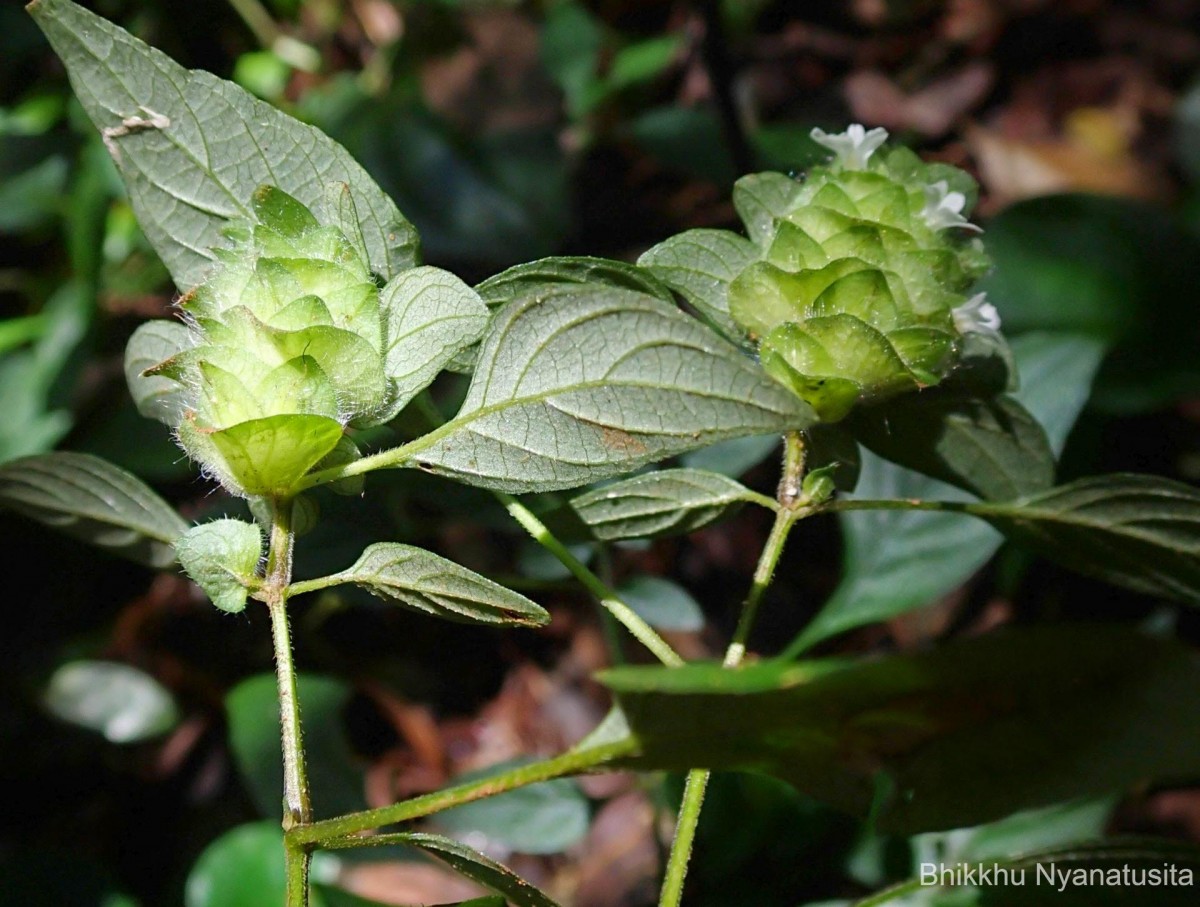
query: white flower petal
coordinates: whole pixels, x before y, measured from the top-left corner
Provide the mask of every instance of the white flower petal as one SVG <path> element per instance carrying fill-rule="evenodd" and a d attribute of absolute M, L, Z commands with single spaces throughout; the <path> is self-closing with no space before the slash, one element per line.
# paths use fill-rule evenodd
<path fill-rule="evenodd" d="M 955 327 L 962 334 L 974 332 L 992 334 L 998 333 L 1001 326 L 1001 320 L 996 307 L 987 301 L 985 293 L 979 293 L 954 309 L 952 313 Z"/>
<path fill-rule="evenodd" d="M 827 133 L 818 128 L 813 128 L 810 133 L 811 138 L 819 144 L 835 153 L 838 161 L 845 169 L 854 170 L 865 169 L 871 155 L 887 140 L 888 134 L 884 128 L 875 128 L 868 131 L 862 124 L 851 124 L 844 133 L 834 134 Z"/>

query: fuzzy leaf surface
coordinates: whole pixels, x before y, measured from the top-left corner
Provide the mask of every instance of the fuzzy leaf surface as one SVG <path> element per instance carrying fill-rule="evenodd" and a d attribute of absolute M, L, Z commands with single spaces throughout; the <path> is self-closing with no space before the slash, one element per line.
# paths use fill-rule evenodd
<path fill-rule="evenodd" d="M 453 562 L 420 548 L 396 543 L 377 543 L 368 547 L 352 567 L 332 577 L 339 582 L 355 584 L 377 596 L 428 614 L 462 622 L 516 626 L 539 626 L 549 622 L 549 615 L 532 601 Z"/>
<path fill-rule="evenodd" d="M 105 137 L 127 187 L 140 226 L 182 290 L 199 285 L 212 261 L 212 249 L 224 246 L 220 230 L 231 219 L 252 219 L 249 200 L 260 184 L 277 186 L 310 208 L 321 208 L 329 182 L 349 185 L 373 269 L 388 278 L 416 263 L 417 233 L 361 166 L 339 145 L 317 129 L 292 118 L 231 83 L 204 71 L 189 71 L 115 25 L 67 0 L 35 0 L 29 10 L 66 66 L 73 87 L 90 118 Z"/>
<path fill-rule="evenodd" d="M 98 457 L 72 452 L 52 452 L 11 461 L 0 466 L 0 507 L 6 507 L 84 541 L 150 567 L 165 568 L 175 562 L 174 543 L 189 526 L 174 509 L 138 478 Z"/>
<path fill-rule="evenodd" d="M 571 500 L 571 506 L 598 539 L 608 540 L 653 537 L 688 533 L 720 518 L 743 502 L 752 499 L 752 493 L 740 483 L 721 474 L 697 469 L 679 468 L 650 472 L 585 492 Z"/>
<path fill-rule="evenodd" d="M 175 542 L 176 553 L 181 565 L 190 578 L 200 586 L 219 609 L 231 613 L 244 611 L 248 593 L 247 585 L 256 575 L 256 568 L 262 555 L 263 537 L 257 525 L 234 519 L 218 519 L 192 528 Z"/>
<path fill-rule="evenodd" d="M 488 309 L 475 291 L 453 274 L 437 268 L 425 266 L 407 270 L 392 280 L 382 291 L 381 302 L 384 320 L 384 342 L 385 370 L 392 387 L 393 400 L 388 412 L 381 417 L 381 422 L 392 418 L 420 391 L 430 384 L 440 371 L 448 366 L 455 356 L 479 340 L 489 321 Z"/>
<path fill-rule="evenodd" d="M 765 376 L 757 365 L 707 327 L 659 299 L 641 293 L 602 285 L 563 286 L 511 302 L 497 315 L 481 349 L 478 366 L 462 408 L 454 420 L 415 444 L 413 459 L 421 468 L 478 486 L 518 493 L 563 489 L 627 472 L 651 462 L 723 439 L 806 427 L 814 418 L 807 406 Z"/>
<path fill-rule="evenodd" d="M 853 419 L 855 436 L 870 449 L 889 460 L 991 500 L 1007 500 L 1045 490 L 1053 485 L 1055 470 L 1054 454 L 1041 424 L 1015 399 L 1005 396 L 984 400 L 934 391 L 904 395 L 879 406 L 859 411 Z"/>

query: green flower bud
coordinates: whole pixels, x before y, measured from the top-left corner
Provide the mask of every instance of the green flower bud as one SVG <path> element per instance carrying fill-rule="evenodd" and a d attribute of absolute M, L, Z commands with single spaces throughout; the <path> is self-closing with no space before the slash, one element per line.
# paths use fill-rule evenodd
<path fill-rule="evenodd" d="M 175 428 L 183 448 L 235 492 L 253 495 L 287 494 L 305 473 L 333 454 L 345 461 L 344 427 L 372 425 L 391 414 L 392 394 L 385 370 L 384 331 L 379 289 L 370 271 L 354 218 L 339 219 L 346 206 L 346 186 L 331 186 L 328 209 L 340 223 L 323 225 L 310 210 L 277 188 L 262 186 L 251 201 L 256 223 L 230 226 L 225 233 L 233 245 L 215 252 L 217 263 L 205 282 L 180 300 L 191 333 L 186 348 L 142 375 L 172 379 L 182 386 L 182 417 Z"/>
<path fill-rule="evenodd" d="M 729 313 L 757 344 L 765 371 L 811 404 L 823 421 L 838 422 L 856 406 L 939 383 L 956 362 L 960 338 L 967 331 L 997 332 L 996 311 L 981 298 L 967 300 L 967 291 L 989 265 L 980 242 L 969 235 L 980 230 L 965 218 L 975 186 L 968 175 L 948 165 L 924 163 L 908 149 L 880 150 L 888 133 L 852 125 L 845 134 L 829 135 L 814 129 L 812 138 L 837 153 L 829 164 L 813 168 L 780 210 L 772 211 L 774 232 L 760 244 L 758 260 L 746 267 L 729 285 Z"/>

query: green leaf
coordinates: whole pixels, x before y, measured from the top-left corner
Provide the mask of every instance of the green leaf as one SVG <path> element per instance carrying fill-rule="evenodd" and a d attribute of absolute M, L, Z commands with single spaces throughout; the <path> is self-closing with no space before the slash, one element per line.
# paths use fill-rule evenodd
<path fill-rule="evenodd" d="M 755 495 L 738 482 L 721 474 L 694 469 L 680 468 L 649 472 L 591 490 L 571 499 L 570 505 L 597 538 L 604 540 L 665 536 L 688 533 L 721 518 L 745 501 L 754 499 Z"/>
<path fill-rule="evenodd" d="M 334 582 L 355 584 L 377 596 L 427 614 L 462 622 L 514 626 L 540 626 L 549 622 L 549 614 L 530 600 L 451 561 L 419 548 L 395 543 L 378 543 L 368 547 L 353 566 L 320 582 L 324 585 Z"/>
<path fill-rule="evenodd" d="M 696 632 L 702 629 L 705 622 L 702 610 L 693 597 L 677 583 L 661 577 L 649 576 L 638 576 L 617 586 L 618 597 L 648 623 L 661 630 L 683 632 Z"/>
<path fill-rule="evenodd" d="M 231 613 L 237 613 L 245 609 L 249 586 L 255 582 L 263 544 L 262 532 L 257 525 L 234 519 L 218 519 L 192 528 L 175 542 L 175 549 L 179 562 L 190 578 L 200 586 L 219 609 Z"/>
<path fill-rule="evenodd" d="M 342 713 L 353 692 L 345 683 L 328 677 L 302 674 L 298 677 L 297 692 L 301 712 L 310 731 L 304 738 L 306 760 L 315 809 L 319 817 L 339 815 L 365 808 L 364 781 L 343 728 Z M 282 815 L 283 772 L 281 759 L 277 689 L 274 674 L 260 674 L 244 680 L 227 694 L 225 704 L 229 729 L 229 742 L 238 771 L 254 803 L 262 815 L 278 822 Z"/>
<path fill-rule="evenodd" d="M 744 338 L 744 329 L 729 315 L 729 285 L 742 271 L 761 257 L 761 252 L 748 240 L 730 231 L 709 229 L 694 229 L 675 236 L 651 248 L 639 258 L 638 263 L 681 294 L 730 338 Z"/>
<path fill-rule="evenodd" d="M 53 452 L 15 460 L 0 466 L 0 507 L 6 507 L 84 541 L 150 567 L 165 568 L 175 561 L 173 544 L 188 528 L 188 524 L 163 500 L 136 477 L 94 456 L 65 452 Z"/>
<path fill-rule="evenodd" d="M 733 203 L 739 215 L 745 224 L 751 240 L 762 249 L 766 249 L 774 238 L 779 223 L 792 209 L 803 190 L 803 183 L 781 173 L 764 172 L 745 176 L 738 180 L 733 189 Z"/>
<path fill-rule="evenodd" d="M 1200 657 L 1175 641 L 1145 637 L 1123 626 L 1067 625 L 998 632 L 949 644 L 931 652 L 866 661 L 826 660 L 793 664 L 765 663 L 730 672 L 710 663 L 675 668 L 627 667 L 606 671 L 600 679 L 617 693 L 639 751 L 623 762 L 636 769 L 735 768 L 765 771 L 830 804 L 861 815 L 871 809 L 881 830 L 908 833 L 976 825 L 1029 807 L 1124 790 L 1147 781 L 1189 777 L 1200 770 Z M 893 793 L 876 802 L 881 788 Z"/>
<path fill-rule="evenodd" d="M 124 370 L 126 381 L 138 411 L 142 416 L 155 419 L 173 428 L 182 421 L 187 405 L 188 388 L 173 379 L 157 375 L 142 374 L 195 345 L 194 339 L 188 328 L 180 322 L 157 319 L 142 324 L 135 330 L 125 349 Z"/>
<path fill-rule="evenodd" d="M 343 433 L 342 426 L 334 419 L 325 416 L 301 414 L 284 414 L 249 420 L 205 435 L 219 455 L 227 472 L 241 492 L 253 495 L 289 494 L 299 479 L 335 448 Z"/>
<path fill-rule="evenodd" d="M 50 712 L 60 719 L 101 733 L 109 741 L 116 744 L 134 743 L 162 736 L 180 721 L 180 712 L 170 692 L 153 677 L 130 665 L 100 661 L 73 661 L 62 665 L 54 672 L 43 695 L 43 703 Z"/>
<path fill-rule="evenodd" d="M 478 368 L 458 417 L 416 443 L 413 458 L 420 468 L 479 486 L 518 493 L 566 488 L 633 470 L 650 462 L 725 438 L 805 427 L 814 418 L 806 406 L 762 373 L 756 364 L 709 329 L 658 299 L 610 286 L 564 286 L 509 303 L 496 317 L 481 350 Z"/>
<path fill-rule="evenodd" d="M 480 283 L 476 289 L 489 308 L 498 308 L 516 299 L 523 299 L 557 284 L 588 284 L 601 283 L 642 293 L 662 299 L 666 302 L 674 302 L 671 292 L 647 269 L 621 261 L 585 256 L 558 256 L 516 265 Z"/>
<path fill-rule="evenodd" d="M 381 305 L 383 314 L 385 370 L 391 386 L 392 402 L 379 421 L 389 421 L 420 391 L 429 385 L 440 371 L 448 366 L 457 355 L 480 339 L 489 322 L 489 312 L 477 292 L 451 273 L 432 267 L 417 267 L 404 272 L 392 280 L 381 293 Z"/>
<path fill-rule="evenodd" d="M 1054 484 L 1055 459 L 1043 428 L 1018 401 L 1004 395 L 983 401 L 934 389 L 925 392 L 903 395 L 881 405 L 860 409 L 852 418 L 856 439 L 884 458 L 992 500 L 1008 500 L 1047 489 Z"/>
<path fill-rule="evenodd" d="M 982 523 L 965 521 L 958 514 L 891 510 L 840 513 L 846 549 L 844 578 L 833 595 L 788 651 L 796 652 L 832 635 L 872 622 L 887 619 L 933 602 L 962 584 L 993 555 L 1002 538 Z M 1104 347 L 1099 341 L 1077 335 L 1036 332 L 1020 337 L 1011 345 L 1024 380 L 1018 398 L 1045 428 L 1053 452 L 1061 451 L 1069 431 L 1086 400 Z M 856 496 L 865 499 L 909 499 L 968 501 L 970 497 L 958 489 L 865 453 Z"/>
<path fill-rule="evenodd" d="M 1048 558 L 1083 573 L 1149 595 L 1160 596 L 1193 605 L 1200 605 L 1200 489 L 1152 475 L 1119 474 L 1086 478 L 1010 504 L 980 504 L 968 508 L 1008 536 Z"/>
<path fill-rule="evenodd" d="M 433 820 L 440 829 L 460 839 L 474 840 L 474 836 L 481 835 L 517 852 L 533 854 L 549 854 L 560 853 L 580 842 L 588 833 L 589 809 L 587 800 L 574 780 L 563 778 L 540 783 L 476 801 L 438 813 Z M 516 766 L 521 762 L 506 762 L 455 779 L 456 783 L 480 779 Z"/>
<path fill-rule="evenodd" d="M 433 834 L 419 833 L 399 833 L 379 836 L 387 843 L 399 843 L 417 848 L 445 863 L 460 874 L 504 895 L 514 907 L 558 907 L 555 901 L 505 867 L 471 848 L 449 838 Z"/>
<path fill-rule="evenodd" d="M 107 21 L 66 0 L 36 0 L 28 8 L 67 67 L 72 84 L 90 118 L 106 138 L 129 191 L 130 200 L 144 232 L 182 289 L 198 286 L 212 262 L 212 249 L 223 246 L 221 230 L 230 219 L 251 218 L 248 201 L 258 187 L 266 183 L 280 188 L 311 209 L 321 205 L 328 182 L 348 183 L 359 215 L 372 269 L 388 278 L 415 264 L 417 241 L 414 229 L 351 156 L 323 133 L 288 116 L 237 87 L 206 72 L 185 70 L 165 56 Z"/>

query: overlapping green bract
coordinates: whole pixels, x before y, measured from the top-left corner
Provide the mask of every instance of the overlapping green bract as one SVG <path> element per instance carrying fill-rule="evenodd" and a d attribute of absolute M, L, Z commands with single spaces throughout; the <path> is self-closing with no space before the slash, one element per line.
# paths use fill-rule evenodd
<path fill-rule="evenodd" d="M 939 383 L 956 362 L 960 336 L 967 331 L 996 332 L 996 312 L 980 297 L 967 300 L 967 290 L 987 268 L 987 259 L 965 216 L 975 189 L 970 176 L 948 165 L 926 164 L 906 148 L 876 152 L 886 137 L 885 130 L 852 126 L 845 134 L 830 136 L 815 130 L 813 137 L 838 153 L 829 164 L 813 168 L 801 182 L 778 174 L 756 174 L 740 180 L 734 197 L 752 242 L 712 231 L 691 231 L 650 251 L 642 262 L 694 301 L 718 326 L 739 328 L 758 351 L 766 371 L 814 407 L 824 422 L 838 422 L 856 406 Z M 738 269 L 716 268 L 714 256 L 728 266 L 731 240 Z"/>
<path fill-rule="evenodd" d="M 423 383 L 430 381 L 444 358 L 477 339 L 486 322 L 486 310 L 476 294 L 451 275 L 426 267 L 403 272 L 417 277 L 381 294 L 371 270 L 346 185 L 330 185 L 322 220 L 278 187 L 262 186 L 250 204 L 257 221 L 226 227 L 231 246 L 214 251 L 218 261 L 204 282 L 181 299 L 187 329 L 162 322 L 144 326 L 130 343 L 127 368 L 135 396 L 144 409 L 172 425 L 182 447 L 234 492 L 249 495 L 289 495 L 300 478 L 319 463 L 344 462 L 357 456 L 343 432 L 346 427 L 365 427 L 389 420 L 422 384 L 412 379 L 413 359 L 396 320 L 434 284 L 463 324 L 434 344 L 439 356 L 419 356 Z M 145 360 L 168 356 L 146 369 Z"/>

